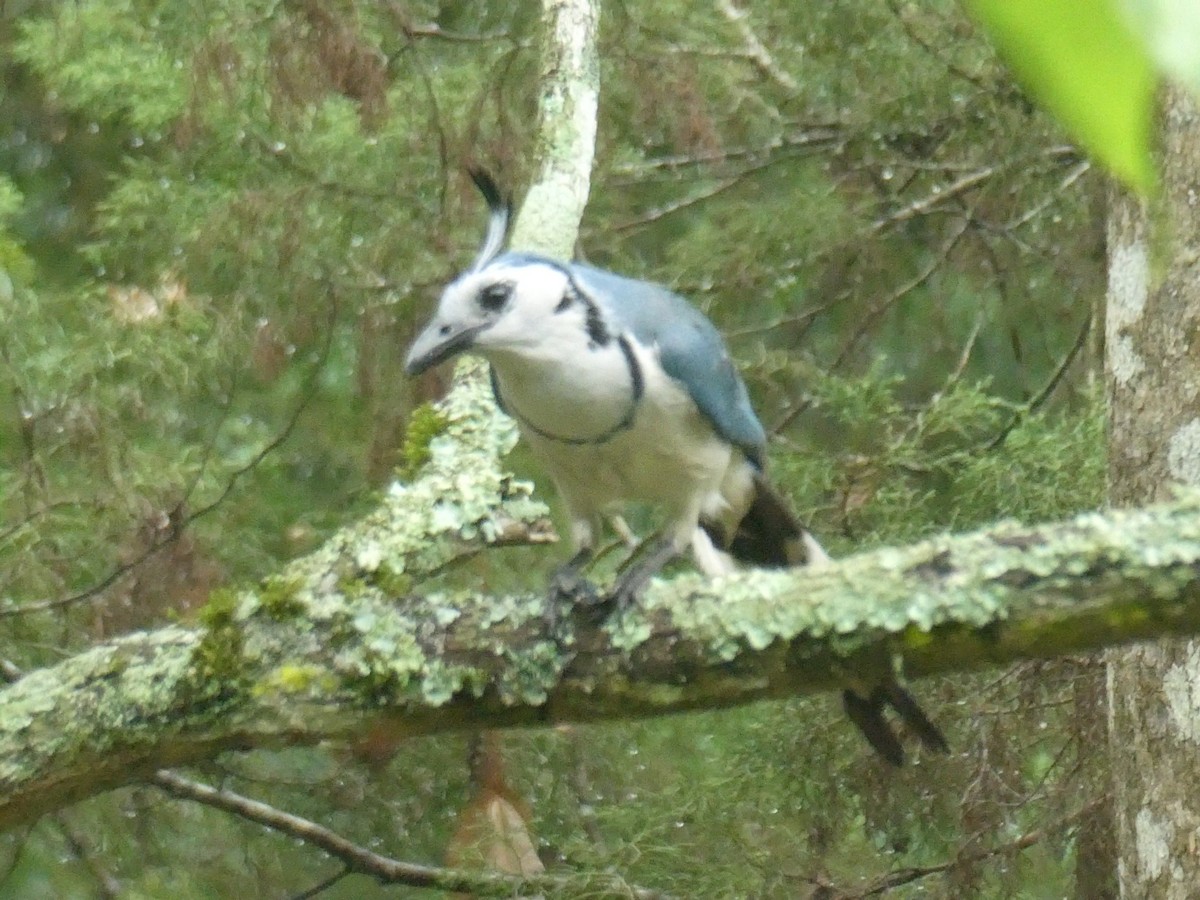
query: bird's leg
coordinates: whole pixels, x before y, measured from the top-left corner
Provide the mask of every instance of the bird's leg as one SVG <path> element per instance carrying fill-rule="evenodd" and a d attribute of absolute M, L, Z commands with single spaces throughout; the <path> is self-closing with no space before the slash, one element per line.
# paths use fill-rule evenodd
<path fill-rule="evenodd" d="M 629 563 L 640 542 L 621 515 L 611 515 L 607 520 L 616 537 L 596 551 L 587 566 L 595 566 L 611 554 L 623 548 L 631 552 L 620 565 L 619 570 L 624 569 Z"/>
<path fill-rule="evenodd" d="M 626 545 L 629 551 L 617 568 L 618 584 L 628 571 L 640 565 L 642 560 L 646 555 L 659 547 L 666 538 L 664 529 L 661 528 L 652 532 L 643 540 L 636 540 Z"/>
<path fill-rule="evenodd" d="M 550 597 L 552 601 L 564 599 L 574 600 L 579 593 L 586 591 L 593 598 L 596 592 L 583 576 L 583 571 L 593 559 L 594 553 L 591 546 L 583 546 L 565 563 L 561 565 L 554 571 L 550 581 Z"/>
<path fill-rule="evenodd" d="M 626 609 L 637 597 L 652 577 L 660 571 L 664 565 L 679 554 L 679 546 L 672 535 L 662 535 L 647 540 L 638 550 L 636 561 L 630 563 L 621 574 L 611 594 L 612 599 L 618 611 Z"/>
<path fill-rule="evenodd" d="M 555 569 L 549 581 L 544 616 L 544 620 L 551 633 L 557 634 L 560 614 L 564 609 L 573 610 L 581 607 L 592 608 L 601 600 L 595 587 L 583 575 L 583 571 L 594 558 L 594 553 L 590 545 L 584 545 L 568 561 Z"/>

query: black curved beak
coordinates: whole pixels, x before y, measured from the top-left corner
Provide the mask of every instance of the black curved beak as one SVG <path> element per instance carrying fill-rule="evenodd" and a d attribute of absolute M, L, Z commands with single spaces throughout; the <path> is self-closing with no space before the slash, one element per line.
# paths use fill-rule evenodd
<path fill-rule="evenodd" d="M 476 335 L 486 327 L 488 323 L 475 323 L 464 325 L 456 325 L 443 322 L 435 318 L 416 338 L 410 348 L 405 361 L 405 369 L 408 375 L 415 376 L 440 363 L 469 349 L 473 345 Z"/>

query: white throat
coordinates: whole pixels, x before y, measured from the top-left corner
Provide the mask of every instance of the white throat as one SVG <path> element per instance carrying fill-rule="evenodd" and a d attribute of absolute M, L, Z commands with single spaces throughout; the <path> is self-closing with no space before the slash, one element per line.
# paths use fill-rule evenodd
<path fill-rule="evenodd" d="M 602 443 L 632 425 L 644 387 L 640 368 L 632 351 L 622 338 L 610 337 L 603 346 L 590 341 L 581 329 L 573 329 L 569 339 L 545 343 L 537 355 L 496 352 L 487 354 L 494 369 L 501 399 L 506 408 L 524 427 L 545 438 L 569 444 Z"/>

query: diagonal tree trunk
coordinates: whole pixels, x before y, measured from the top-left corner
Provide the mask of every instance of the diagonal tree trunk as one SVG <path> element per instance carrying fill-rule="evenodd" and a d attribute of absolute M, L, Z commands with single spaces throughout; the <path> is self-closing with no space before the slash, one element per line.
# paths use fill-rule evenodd
<path fill-rule="evenodd" d="M 1200 113 L 1194 100 L 1179 90 L 1166 94 L 1161 118 L 1162 196 L 1155 208 L 1124 194 L 1112 203 L 1109 228 L 1109 288 L 1107 318 L 1107 381 L 1110 404 L 1110 497 L 1115 506 L 1141 505 L 1166 496 L 1172 483 L 1200 484 L 1200 265 Z M 1196 897 L 1200 884 L 1200 791 L 1200 642 L 1165 640 L 1111 653 L 1108 677 L 1110 742 L 1118 844 L 1117 861 L 1121 896 L 1140 898 Z"/>

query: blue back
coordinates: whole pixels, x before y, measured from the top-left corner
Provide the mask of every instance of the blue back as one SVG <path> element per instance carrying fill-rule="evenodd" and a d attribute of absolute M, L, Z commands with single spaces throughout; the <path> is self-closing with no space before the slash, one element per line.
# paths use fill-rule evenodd
<path fill-rule="evenodd" d="M 573 263 L 566 267 L 580 285 L 607 315 L 615 326 L 630 333 L 643 345 L 658 345 L 662 366 L 668 375 L 682 384 L 699 409 L 711 422 L 718 434 L 742 450 L 748 459 L 761 468 L 764 462 L 766 435 L 750 403 L 746 387 L 730 358 L 722 337 L 707 317 L 682 297 L 654 283 L 629 278 L 580 263 Z"/>

